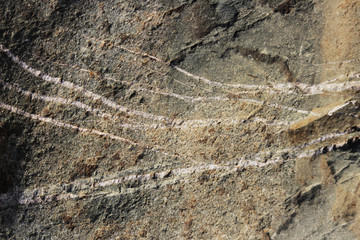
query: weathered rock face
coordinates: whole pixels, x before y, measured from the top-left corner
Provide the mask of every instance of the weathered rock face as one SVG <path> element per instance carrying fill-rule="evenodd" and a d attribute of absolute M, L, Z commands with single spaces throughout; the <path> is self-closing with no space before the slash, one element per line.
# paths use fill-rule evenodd
<path fill-rule="evenodd" d="M 359 237 L 360 211 L 359 172 L 360 142 L 359 138 L 360 40 L 360 2 L 356 0 L 268 0 L 128 1 L 73 1 L 63 0 L 41 1 L 0 1 L 0 179 L 0 239 L 311 239 L 355 239 Z"/>

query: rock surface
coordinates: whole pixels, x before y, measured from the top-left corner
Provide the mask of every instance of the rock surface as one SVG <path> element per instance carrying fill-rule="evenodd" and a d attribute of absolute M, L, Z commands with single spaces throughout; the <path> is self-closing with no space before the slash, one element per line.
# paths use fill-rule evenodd
<path fill-rule="evenodd" d="M 360 2 L 356 0 L 218 0 L 90 1 L 78 0 L 22 1 L 0 1 L 0 152 L 0 239 L 313 239 L 358 239 L 360 219 L 360 134 L 359 101 L 360 77 Z"/>

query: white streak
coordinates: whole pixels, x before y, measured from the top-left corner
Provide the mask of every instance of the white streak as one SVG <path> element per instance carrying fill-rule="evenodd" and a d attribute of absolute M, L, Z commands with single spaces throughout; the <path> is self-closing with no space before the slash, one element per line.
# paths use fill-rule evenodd
<path fill-rule="evenodd" d="M 261 105 L 264 105 L 275 108 L 283 109 L 296 112 L 301 114 L 312 115 L 319 115 L 310 111 L 296 109 L 296 108 L 279 104 L 266 103 L 265 101 L 261 101 L 253 99 L 239 98 L 234 98 L 234 99 L 227 97 L 215 96 L 217 97 L 197 97 L 182 95 L 174 93 L 158 91 L 151 90 L 143 88 L 137 87 L 136 89 L 139 91 L 149 92 L 150 93 L 162 95 L 172 97 L 188 102 L 194 103 L 198 102 L 215 101 L 236 101 L 249 103 Z"/>
<path fill-rule="evenodd" d="M 191 73 L 190 73 L 183 69 L 177 66 L 173 66 L 173 68 L 182 73 L 196 80 L 200 80 L 204 82 L 209 85 L 217 87 L 222 87 L 225 86 L 221 83 L 212 81 L 203 77 L 195 75 Z"/>
<path fill-rule="evenodd" d="M 328 114 L 330 116 L 334 115 L 332 114 L 344 107 L 348 105 L 350 102 L 345 102 L 347 103 L 338 106 L 329 111 Z"/>
<path fill-rule="evenodd" d="M 244 119 L 227 118 L 221 119 L 208 119 L 188 120 L 179 120 L 174 124 L 173 128 L 177 129 L 188 128 L 203 127 L 219 125 L 219 124 L 224 125 L 234 125 L 241 124 L 248 121 L 251 122 L 258 122 L 262 123 L 266 125 L 277 125 L 279 126 L 290 125 L 290 123 L 282 121 L 275 121 L 277 120 L 271 121 L 256 117 L 255 118 L 248 120 L 244 118 Z M 164 127 L 167 128 L 169 127 Z"/>
<path fill-rule="evenodd" d="M 48 102 L 67 105 L 71 105 L 92 113 L 98 116 L 105 118 L 113 118 L 113 115 L 106 113 L 99 109 L 93 108 L 90 106 L 78 101 L 74 101 L 70 99 L 57 97 L 51 97 L 42 95 L 32 92 L 25 90 L 21 88 L 5 82 L 4 81 L 0 79 L 0 84 L 9 89 L 30 97 L 33 99 L 37 99 L 42 100 Z"/>
<path fill-rule="evenodd" d="M 90 106 L 78 101 L 74 101 L 70 99 L 63 98 L 57 97 L 52 97 L 40 95 L 36 93 L 31 92 L 5 82 L 4 81 L 0 79 L 0 84 L 3 84 L 2 85 L 10 90 L 16 91 L 26 96 L 28 96 L 32 98 L 33 99 L 37 99 L 58 104 L 71 105 L 92 113 L 100 117 L 107 119 L 119 119 L 119 117 L 106 113 L 103 111 L 99 109 L 93 108 Z M 166 127 L 166 125 L 156 124 L 132 124 L 120 123 L 116 123 L 116 126 L 119 127 L 127 129 L 139 130 L 143 130 L 147 128 L 157 128 L 160 126 Z"/>
<path fill-rule="evenodd" d="M 0 200 L 4 205 L 19 204 L 25 205 L 32 204 L 38 204 L 56 201 L 63 201 L 71 199 L 81 199 L 87 197 L 94 197 L 99 195 L 107 195 L 102 191 L 98 192 L 102 188 L 119 185 L 122 185 L 121 194 L 133 193 L 136 189 L 141 190 L 154 188 L 152 186 L 163 187 L 170 184 L 175 184 L 180 181 L 188 181 L 184 179 L 194 174 L 212 170 L 218 171 L 221 173 L 211 173 L 211 175 L 217 176 L 223 173 L 225 174 L 249 168 L 263 168 L 271 165 L 275 165 L 299 158 L 310 157 L 315 156 L 322 153 L 325 147 L 329 151 L 335 151 L 333 150 L 348 144 L 348 140 L 325 146 L 317 149 L 313 149 L 301 152 L 292 158 L 285 160 L 280 156 L 275 156 L 266 162 L 262 162 L 251 160 L 238 159 L 236 165 L 227 165 L 207 164 L 184 168 L 170 169 L 164 171 L 141 174 L 132 174 L 100 181 L 98 177 L 77 180 L 70 183 L 52 185 L 35 189 L 27 189 L 21 193 L 5 194 L 0 194 Z M 141 186 L 133 188 L 125 186 L 128 181 L 138 181 Z M 305 144 L 300 147 L 294 149 L 300 149 L 310 145 L 318 141 L 313 139 L 309 144 Z M 109 196 L 120 193 L 117 191 L 105 192 Z M 329 139 L 330 135 L 319 138 L 322 139 Z M 339 136 L 339 134 L 332 134 L 332 136 Z M 94 194 L 88 192 L 93 190 Z M 285 151 L 281 150 L 279 153 Z"/>
<path fill-rule="evenodd" d="M 349 82 L 336 83 L 320 84 L 311 86 L 304 84 L 298 83 L 297 86 L 308 95 L 315 95 L 319 94 L 328 93 L 341 92 L 347 90 L 360 90 L 360 81 L 353 81 Z"/>
<path fill-rule="evenodd" d="M 231 88 L 240 88 L 244 89 L 251 90 L 265 91 L 271 93 L 276 93 L 283 92 L 287 94 L 296 94 L 296 90 L 295 92 L 294 89 L 299 88 L 308 95 L 313 95 L 322 94 L 326 92 L 338 92 L 348 90 L 360 90 L 360 82 L 339 83 L 335 84 L 329 84 L 327 83 L 332 82 L 343 76 L 339 76 L 337 79 L 333 79 L 321 84 L 312 86 L 302 83 L 283 83 L 275 84 L 270 86 L 264 85 L 235 84 L 222 83 L 210 80 L 201 76 L 198 76 L 187 71 L 186 70 L 174 65 L 170 65 L 164 61 L 160 59 L 149 54 L 138 51 L 131 50 L 122 46 L 118 47 L 130 53 L 137 55 L 145 56 L 171 67 L 187 76 L 196 80 L 201 81 L 211 86 L 228 89 Z M 326 64 L 331 64 L 349 62 L 356 60 L 354 59 L 350 60 L 335 62 L 324 63 Z M 360 78 L 360 73 L 356 73 L 354 74 L 350 74 L 349 77 Z M 98 41 L 102 41 L 94 38 L 89 38 Z"/>
<path fill-rule="evenodd" d="M 0 108 L 2 108 L 31 119 L 49 123 L 55 126 L 69 129 L 76 130 L 83 133 L 90 134 L 107 137 L 111 139 L 117 140 L 128 143 L 132 145 L 139 145 L 139 144 L 127 139 L 108 133 L 102 132 L 97 130 L 80 127 L 66 123 L 50 118 L 46 117 L 42 117 L 38 115 L 30 113 L 10 105 L 0 102 Z"/>
<path fill-rule="evenodd" d="M 291 107 L 278 104 L 265 103 L 264 101 L 254 100 L 256 99 L 234 98 L 234 99 L 227 97 L 215 96 L 217 97 L 198 97 L 182 95 L 170 92 L 165 92 L 155 87 L 149 86 L 151 88 L 155 88 L 155 90 L 145 88 L 141 87 L 136 87 L 132 86 L 131 88 L 141 92 L 145 92 L 153 94 L 157 94 L 165 96 L 167 96 L 179 99 L 188 102 L 194 103 L 198 102 L 215 101 L 230 101 L 235 100 L 241 102 L 247 102 L 255 104 L 263 104 L 271 107 L 283 109 L 297 112 L 301 114 L 310 114 L 314 115 L 314 113 L 308 111 L 296 109 L 296 108 Z M 140 84 L 134 84 L 130 82 L 125 81 L 121 81 L 111 77 L 107 77 L 105 76 L 104 78 L 112 81 L 126 83 L 124 84 L 131 85 L 142 85 Z M 85 69 L 79 67 L 71 66 L 64 64 L 58 63 L 56 63 L 60 65 L 69 67 L 77 70 L 87 72 L 91 72 L 91 70 Z M 131 52 L 133 51 L 128 50 Z"/>
<path fill-rule="evenodd" d="M 31 119 L 40 121 L 48 123 L 58 127 L 75 130 L 85 134 L 91 134 L 109 138 L 112 139 L 120 141 L 133 145 L 142 147 L 154 152 L 162 154 L 166 156 L 173 157 L 179 157 L 181 156 L 171 154 L 163 151 L 162 147 L 155 145 L 151 147 L 140 143 L 137 143 L 131 140 L 112 134 L 93 129 L 91 129 L 80 127 L 70 124 L 66 123 L 50 118 L 46 117 L 42 117 L 38 115 L 30 113 L 10 105 L 0 102 L 0 108 L 2 108 Z"/>
<path fill-rule="evenodd" d="M 241 88 L 251 90 L 255 90 L 266 91 L 271 93 L 275 93 L 284 92 L 288 94 L 293 94 L 297 93 L 293 90 L 297 87 L 307 94 L 310 95 L 315 95 L 324 93 L 329 92 L 339 92 L 347 90 L 360 90 L 360 81 L 355 81 L 343 83 L 329 83 L 337 80 L 338 79 L 333 79 L 321 84 L 315 85 L 309 85 L 302 83 L 283 83 L 275 84 L 270 86 L 264 85 L 235 84 L 224 84 L 217 82 L 212 81 L 208 79 L 193 74 L 188 72 L 187 71 L 176 66 L 172 66 L 177 70 L 192 78 L 197 80 L 201 80 L 205 83 L 212 86 L 227 88 Z M 349 75 L 349 77 L 360 78 L 360 73 L 354 73 Z"/>
<path fill-rule="evenodd" d="M 122 46 L 117 46 L 121 49 L 131 53 L 135 55 L 139 55 L 147 57 L 163 64 L 169 65 L 166 62 L 156 57 L 146 53 L 138 51 L 131 50 Z"/>
<path fill-rule="evenodd" d="M 55 78 L 43 73 L 42 72 L 31 67 L 21 60 L 2 45 L 0 43 L 0 50 L 4 51 L 13 61 L 19 65 L 25 70 L 37 77 L 39 77 L 45 81 L 57 84 L 81 93 L 87 97 L 91 98 L 94 100 L 99 100 L 108 106 L 120 111 L 125 112 L 130 115 L 138 116 L 150 119 L 164 121 L 170 121 L 170 118 L 165 117 L 152 114 L 140 111 L 131 110 L 112 101 L 100 95 L 87 90 L 84 88 L 73 83 L 67 81 L 63 81 L 59 78 Z"/>

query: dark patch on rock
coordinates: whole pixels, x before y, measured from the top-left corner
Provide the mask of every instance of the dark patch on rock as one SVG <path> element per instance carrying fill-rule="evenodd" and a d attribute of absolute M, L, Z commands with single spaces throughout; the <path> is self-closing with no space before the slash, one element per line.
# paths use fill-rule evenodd
<path fill-rule="evenodd" d="M 215 11 L 214 6 L 210 5 L 210 3 L 206 0 L 202 1 L 197 1 L 187 9 L 184 13 L 184 23 L 192 39 L 195 40 L 203 37 L 210 33 L 210 32 L 215 26 Z"/>
<path fill-rule="evenodd" d="M 356 138 L 350 139 L 348 140 L 347 143 L 342 146 L 337 148 L 337 150 L 344 151 L 350 151 L 350 153 L 355 153 L 360 151 L 360 139 L 358 137 L 354 137 Z"/>
<path fill-rule="evenodd" d="M 12 124 L 6 123 L 0 123 L 0 193 L 5 193 L 17 185 L 21 177 L 21 173 L 23 170 L 22 163 L 25 159 L 26 153 L 26 148 L 23 144 L 24 144 L 22 137 L 23 126 L 20 124 L 13 126 Z"/>

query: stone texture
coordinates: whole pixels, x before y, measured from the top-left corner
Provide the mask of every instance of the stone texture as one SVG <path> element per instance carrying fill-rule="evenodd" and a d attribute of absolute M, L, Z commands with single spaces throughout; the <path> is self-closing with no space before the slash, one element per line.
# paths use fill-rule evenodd
<path fill-rule="evenodd" d="M 359 2 L 355 0 L 272 0 L 124 1 L 72 1 L 62 0 L 40 1 L 0 1 L 0 201 L 0 239 L 324 239 L 357 239 L 360 235 L 359 226 L 359 107 L 358 92 L 360 88 L 359 55 Z"/>

